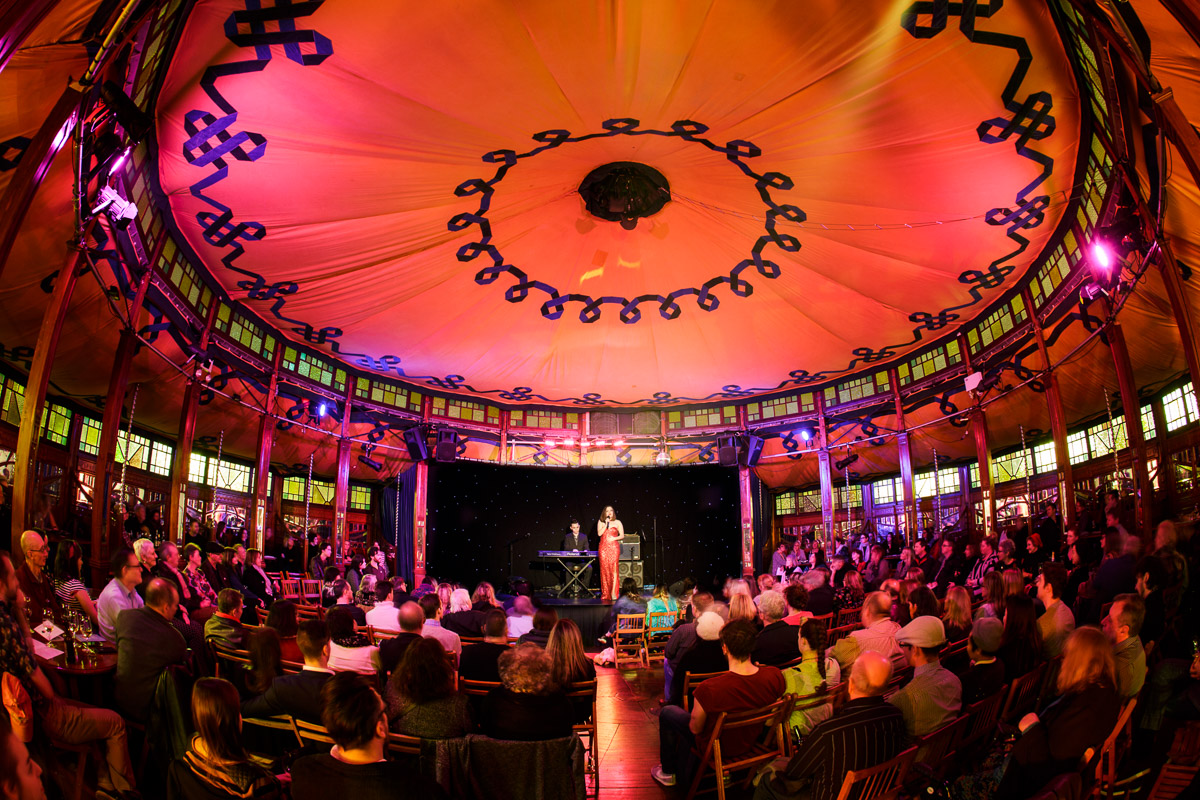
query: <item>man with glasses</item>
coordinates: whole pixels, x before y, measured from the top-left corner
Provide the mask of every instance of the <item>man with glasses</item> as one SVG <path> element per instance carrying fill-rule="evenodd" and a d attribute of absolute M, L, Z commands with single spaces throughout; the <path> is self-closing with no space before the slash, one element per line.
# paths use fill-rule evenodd
<path fill-rule="evenodd" d="M 119 614 L 125 610 L 142 608 L 144 604 L 142 597 L 137 593 L 137 588 L 142 581 L 142 565 L 137 556 L 131 548 L 121 547 L 114 553 L 111 562 L 112 579 L 100 593 L 97 603 L 97 616 L 101 635 L 110 642 L 116 642 L 116 625 Z"/>
<path fill-rule="evenodd" d="M 27 621 L 32 628 L 40 625 L 45 619 L 50 618 L 60 627 L 65 626 L 62 603 L 55 594 L 52 582 L 46 572 L 46 566 L 49 555 L 49 547 L 41 535 L 34 531 L 25 531 L 20 537 L 20 544 L 24 558 L 24 563 L 17 571 L 18 583 L 26 598 L 25 610 Z"/>

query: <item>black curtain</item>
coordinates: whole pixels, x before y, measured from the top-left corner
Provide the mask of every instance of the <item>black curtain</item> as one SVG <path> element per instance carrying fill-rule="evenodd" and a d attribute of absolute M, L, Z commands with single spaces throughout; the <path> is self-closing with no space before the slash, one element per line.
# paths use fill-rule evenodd
<path fill-rule="evenodd" d="M 736 469 L 707 465 L 661 468 L 613 469 L 569 469 L 503 466 L 473 462 L 430 465 L 427 567 L 430 574 L 472 586 L 482 579 L 502 586 L 515 573 L 540 587 L 558 583 L 558 575 L 536 558 L 538 550 L 560 550 L 571 519 L 578 519 L 592 549 L 596 549 L 596 524 L 603 506 L 613 505 L 628 534 L 640 535 L 645 584 L 670 583 L 690 574 L 705 586 L 715 578 L 740 574 L 739 538 L 740 512 Z"/>
<path fill-rule="evenodd" d="M 373 501 L 378 511 L 379 528 L 382 538 L 392 543 L 396 550 L 395 574 L 405 576 L 412 587 L 414 565 L 413 560 L 413 546 L 414 504 L 416 477 L 416 467 L 411 467 L 399 475 L 399 513 L 397 517 L 397 482 L 394 478 L 380 489 L 376 490 Z"/>

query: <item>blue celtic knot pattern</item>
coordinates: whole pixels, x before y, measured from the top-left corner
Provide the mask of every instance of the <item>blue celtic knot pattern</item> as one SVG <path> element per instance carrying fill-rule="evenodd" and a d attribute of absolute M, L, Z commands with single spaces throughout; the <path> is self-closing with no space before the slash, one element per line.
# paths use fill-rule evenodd
<path fill-rule="evenodd" d="M 802 441 L 797 439 L 795 431 L 789 430 L 782 435 L 781 439 L 781 443 L 787 454 L 785 457 L 791 460 L 798 460 L 803 457 L 802 446 Z"/>
<path fill-rule="evenodd" d="M 668 130 L 641 129 L 639 119 L 620 118 L 603 121 L 601 132 L 573 136 L 566 130 L 546 130 L 531 136 L 539 145 L 522 154 L 506 148 L 483 154 L 483 163 L 498 165 L 491 179 L 473 178 L 458 185 L 453 192 L 459 197 L 479 197 L 477 210 L 454 215 L 446 225 L 452 233 L 477 228 L 478 238 L 459 247 L 457 260 L 467 263 L 485 255 L 492 263 L 476 272 L 475 281 L 480 286 L 490 285 L 505 273 L 515 280 L 504 291 L 504 299 L 512 304 L 525 301 L 533 289 L 548 297 L 539 306 L 540 315 L 549 320 L 560 320 L 569 302 L 583 305 L 577 316 L 582 323 L 593 323 L 600 319 L 604 305 L 620 306 L 618 317 L 624 324 L 635 324 L 642 319 L 641 304 L 656 303 L 659 316 L 671 321 L 683 314 L 679 299 L 695 295 L 698 308 L 709 312 L 717 310 L 722 302 L 714 290 L 726 283 L 734 296 L 745 298 L 753 294 L 754 286 L 742 276 L 751 268 L 764 278 L 775 279 L 782 273 L 778 264 L 764 258 L 763 252 L 769 245 L 793 254 L 802 246 L 796 237 L 778 231 L 779 222 L 801 223 L 807 219 L 804 211 L 793 205 L 776 203 L 771 190 L 788 191 L 795 185 L 790 177 L 778 172 L 756 173 L 745 161 L 761 156 L 761 148 L 746 140 L 733 140 L 721 145 L 703 137 L 709 126 L 690 120 L 675 121 Z M 556 286 L 530 277 L 527 272 L 508 262 L 493 241 L 492 223 L 488 216 L 497 184 L 520 162 L 566 144 L 624 135 L 672 137 L 700 145 L 723 156 L 752 181 L 767 210 L 763 233 L 750 248 L 749 257 L 738 262 L 727 274 L 715 276 L 696 286 L 684 287 L 662 294 L 646 294 L 631 298 L 615 296 L 594 297 L 581 293 L 561 293 Z"/>

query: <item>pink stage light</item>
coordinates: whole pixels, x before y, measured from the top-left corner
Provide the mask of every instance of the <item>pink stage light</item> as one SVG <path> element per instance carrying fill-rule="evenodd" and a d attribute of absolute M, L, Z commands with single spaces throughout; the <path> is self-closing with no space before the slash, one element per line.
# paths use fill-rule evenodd
<path fill-rule="evenodd" d="M 613 442 L 613 447 L 621 447 L 625 445 L 625 440 L 621 440 L 617 440 Z"/>
<path fill-rule="evenodd" d="M 1114 256 L 1111 249 L 1107 243 L 1098 239 L 1092 243 L 1090 250 L 1091 261 L 1093 272 L 1100 273 L 1106 278 L 1110 275 L 1114 262 Z"/>
<path fill-rule="evenodd" d="M 126 147 L 114 162 L 109 171 L 110 174 L 117 172 L 124 163 L 129 155 L 130 148 Z"/>
<path fill-rule="evenodd" d="M 552 447 L 556 445 L 556 441 L 552 439 L 547 439 L 543 441 L 543 445 L 547 447 Z"/>
<path fill-rule="evenodd" d="M 574 438 L 568 438 L 563 440 L 562 445 L 565 447 L 570 447 L 574 446 L 575 442 Z"/>

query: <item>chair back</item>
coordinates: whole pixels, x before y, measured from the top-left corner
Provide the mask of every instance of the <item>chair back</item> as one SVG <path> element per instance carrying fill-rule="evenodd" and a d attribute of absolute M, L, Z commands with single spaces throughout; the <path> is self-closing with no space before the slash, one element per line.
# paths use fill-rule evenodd
<path fill-rule="evenodd" d="M 227 680 L 239 686 L 241 675 L 252 667 L 249 651 L 230 649 L 209 640 L 208 644 L 212 653 L 215 670 L 215 677 Z"/>
<path fill-rule="evenodd" d="M 613 642 L 615 667 L 619 669 L 624 665 L 629 664 L 642 665 L 644 652 L 645 614 L 618 614 Z"/>
<path fill-rule="evenodd" d="M 832 612 L 828 614 L 820 616 L 814 616 L 810 618 L 813 621 L 824 626 L 827 633 L 831 627 L 835 627 L 835 614 Z"/>
<path fill-rule="evenodd" d="M 320 620 L 324 618 L 324 608 L 318 605 L 311 605 L 300 603 L 295 605 L 298 620 L 301 621 L 312 619 Z"/>
<path fill-rule="evenodd" d="M 421 753 L 421 741 L 419 738 L 401 734 L 389 732 L 386 745 L 387 751 L 390 755 L 396 755 L 420 757 Z"/>
<path fill-rule="evenodd" d="M 459 690 L 468 695 L 481 696 L 485 696 L 493 689 L 499 688 L 503 685 L 499 682 L 479 681 L 473 680 L 459 679 Z"/>
<path fill-rule="evenodd" d="M 836 800 L 849 800 L 853 797 L 857 800 L 893 800 L 899 793 L 905 778 L 916 756 L 918 748 L 913 745 L 888 761 L 867 769 L 847 771 Z"/>
<path fill-rule="evenodd" d="M 282 578 L 280 581 L 280 591 L 281 599 L 290 600 L 298 600 L 301 596 L 301 580 L 289 578 Z"/>
<path fill-rule="evenodd" d="M 597 707 L 598 681 L 594 680 L 571 683 L 566 689 L 566 695 L 571 700 L 573 707 L 577 709 L 586 703 L 590 705 L 590 712 L 584 721 L 573 725 L 573 730 L 584 746 L 584 771 L 586 776 L 591 778 L 592 788 L 591 797 L 599 796 L 599 747 L 597 739 Z"/>
<path fill-rule="evenodd" d="M 989 697 L 968 705 L 964 711 L 968 719 L 967 726 L 957 748 L 961 751 L 985 741 L 994 731 L 1002 708 L 1008 695 L 1007 685 Z"/>
<path fill-rule="evenodd" d="M 1104 742 L 1098 754 L 1095 777 L 1098 797 L 1116 797 L 1117 768 L 1129 746 L 1132 729 L 1132 714 L 1138 699 L 1134 697 L 1126 702 L 1113 729 Z"/>
<path fill-rule="evenodd" d="M 836 621 L 836 626 L 840 627 L 860 622 L 862 608 L 861 605 L 856 607 L 842 609 L 837 612 Z"/>
<path fill-rule="evenodd" d="M 1024 675 L 1012 681 L 1010 690 L 1001 715 L 1001 722 L 1011 723 L 1032 709 L 1038 696 L 1045 667 L 1044 663 Z"/>
<path fill-rule="evenodd" d="M 301 579 L 301 595 L 304 600 L 309 600 L 319 602 L 321 597 L 322 585 L 323 581 L 316 579 L 306 579 Z"/>
<path fill-rule="evenodd" d="M 739 712 L 722 712 L 716 719 L 711 734 L 701 747 L 701 766 L 694 778 L 688 796 L 695 796 L 707 768 L 715 773 L 719 796 L 724 797 L 724 780 L 726 773 L 748 771 L 746 783 L 760 767 L 769 764 L 785 755 L 788 746 L 784 726 L 792 711 L 795 700 L 794 695 L 785 695 L 781 699 L 760 708 Z M 756 744 L 738 755 L 728 759 L 723 755 L 721 747 L 721 737 L 731 731 L 748 730 L 761 733 Z"/>
<path fill-rule="evenodd" d="M 827 646 L 831 647 L 841 640 L 845 638 L 852 632 L 862 626 L 857 622 L 853 622 L 848 624 L 827 629 L 826 640 Z"/>
<path fill-rule="evenodd" d="M 683 687 L 683 700 L 685 709 L 690 710 L 691 706 L 692 696 L 697 686 L 704 681 L 708 679 L 725 673 L 727 670 L 708 673 L 699 673 L 685 672 Z"/>
<path fill-rule="evenodd" d="M 246 726 L 269 730 L 284 731 L 293 736 L 296 736 L 295 727 L 291 715 L 279 715 L 276 716 L 256 718 L 252 717 L 244 717 L 242 721 L 244 727 Z M 303 746 L 304 742 L 297 737 L 297 741 L 300 746 Z"/>
<path fill-rule="evenodd" d="M 917 738 L 915 742 L 918 748 L 917 762 L 931 766 L 940 773 L 939 766 L 946 760 L 946 756 L 956 751 L 968 726 L 969 720 L 968 715 L 962 715 L 925 735 Z"/>
<path fill-rule="evenodd" d="M 1046 663 L 1036 708 L 1041 708 L 1052 699 L 1058 696 L 1057 681 L 1064 657 L 1059 655 Z"/>
<path fill-rule="evenodd" d="M 324 726 L 298 719 L 293 716 L 292 721 L 295 734 L 302 745 L 313 743 L 320 744 L 333 744 L 335 743 Z"/>

